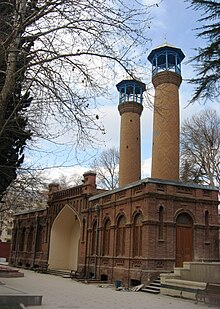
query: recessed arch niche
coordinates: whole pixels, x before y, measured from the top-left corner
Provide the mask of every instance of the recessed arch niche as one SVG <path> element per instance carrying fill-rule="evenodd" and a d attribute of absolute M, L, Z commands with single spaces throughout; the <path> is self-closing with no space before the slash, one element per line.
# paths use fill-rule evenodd
<path fill-rule="evenodd" d="M 72 208 L 66 205 L 60 212 L 55 219 L 51 229 L 50 241 L 49 256 L 49 261 L 48 261 L 50 269 L 69 270 L 77 270 L 78 254 L 78 249 L 80 234 L 80 223 L 77 215 Z"/>

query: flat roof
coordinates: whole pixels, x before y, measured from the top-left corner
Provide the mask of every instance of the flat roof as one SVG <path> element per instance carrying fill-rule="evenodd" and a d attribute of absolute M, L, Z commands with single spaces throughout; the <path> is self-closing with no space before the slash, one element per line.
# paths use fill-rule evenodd
<path fill-rule="evenodd" d="M 17 215 L 27 214 L 30 213 L 43 211 L 47 209 L 47 207 L 45 208 L 40 208 L 39 210 L 39 208 L 27 210 L 25 210 L 18 212 L 14 213 L 15 217 Z"/>
<path fill-rule="evenodd" d="M 203 185 L 192 183 L 186 183 L 179 181 L 170 180 L 166 180 L 154 178 L 144 178 L 146 179 L 139 180 L 123 186 L 122 187 L 99 194 L 95 195 L 94 196 L 89 198 L 89 201 L 97 199 L 101 197 L 106 196 L 110 194 L 115 193 L 122 191 L 126 189 L 129 189 L 136 186 L 143 184 L 153 183 L 160 184 L 168 185 L 179 186 L 188 188 L 199 189 L 219 191 L 218 187 L 215 186 Z"/>

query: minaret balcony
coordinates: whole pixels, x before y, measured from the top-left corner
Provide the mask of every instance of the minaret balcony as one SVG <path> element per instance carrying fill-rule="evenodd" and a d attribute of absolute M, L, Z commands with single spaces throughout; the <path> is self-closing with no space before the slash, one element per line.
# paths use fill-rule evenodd
<path fill-rule="evenodd" d="M 121 93 L 119 99 L 119 104 L 125 103 L 128 102 L 133 102 L 139 104 L 143 105 L 142 104 L 143 102 L 143 98 L 142 94 L 135 94 L 131 93 L 129 94 L 125 93 Z"/>
<path fill-rule="evenodd" d="M 165 66 L 159 66 L 152 69 L 152 76 L 154 76 L 159 73 L 165 71 L 169 71 L 174 72 L 179 75 L 181 75 L 181 68 L 178 66 L 169 66 L 163 65 Z"/>
<path fill-rule="evenodd" d="M 151 52 L 148 57 L 148 60 L 151 62 L 152 66 L 152 77 L 153 77 L 158 73 L 165 71 L 168 71 L 176 73 L 176 74 L 181 76 L 181 63 L 185 56 L 181 50 L 181 49 L 172 46 L 167 44 L 165 44 L 151 51 Z"/>
<path fill-rule="evenodd" d="M 119 105 L 125 103 L 131 103 L 141 104 L 142 106 L 143 100 L 143 93 L 146 89 L 146 85 L 143 83 L 137 80 L 131 79 L 132 80 L 124 80 L 119 83 L 116 85 L 119 92 Z"/>

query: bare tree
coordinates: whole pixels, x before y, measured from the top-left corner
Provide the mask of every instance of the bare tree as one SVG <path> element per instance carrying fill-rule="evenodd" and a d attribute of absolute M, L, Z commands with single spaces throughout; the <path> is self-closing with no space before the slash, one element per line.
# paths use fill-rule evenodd
<path fill-rule="evenodd" d="M 26 211 L 31 209 L 44 208 L 47 206 L 48 187 L 47 189 L 48 180 L 45 177 L 42 172 L 29 172 L 25 170 L 21 171 L 20 169 L 17 179 L 15 179 L 7 189 L 2 202 L 2 206 L 0 212 L 6 212 L 10 211 L 13 212 Z"/>
<path fill-rule="evenodd" d="M 220 185 L 220 118 L 215 110 L 205 110 L 199 114 L 191 117 L 183 122 L 181 133 L 181 179 L 185 181 L 211 185 Z"/>
<path fill-rule="evenodd" d="M 97 174 L 97 184 L 102 188 L 111 190 L 116 188 L 117 186 L 118 188 L 119 180 L 119 152 L 118 150 L 114 148 L 110 148 L 110 149 L 103 151 L 98 158 L 94 160 L 91 166 L 91 168 L 95 170 Z"/>
<path fill-rule="evenodd" d="M 1 202 L 0 214 L 0 238 L 10 240 L 11 238 L 11 233 L 8 234 L 11 230 L 13 226 L 13 217 L 15 212 L 29 211 L 33 209 L 39 209 L 46 208 L 47 206 L 48 189 L 47 188 L 47 181 L 41 173 L 37 172 L 31 173 L 24 170 L 23 171 L 19 170 L 17 179 L 14 180 L 7 189 Z M 1 235 L 2 230 L 2 237 Z"/>
<path fill-rule="evenodd" d="M 5 132 L 12 118 L 16 122 L 18 111 L 22 111 L 25 121 L 28 119 L 28 127 L 33 139 L 36 137 L 59 142 L 63 136 L 70 134 L 75 146 L 84 148 L 86 144 L 94 145 L 97 129 L 104 133 L 104 128 L 95 110 L 97 98 L 108 94 L 108 84 L 114 79 L 119 67 L 129 73 L 133 67 L 138 67 L 138 60 L 143 51 L 145 52 L 149 41 L 145 32 L 150 27 L 149 6 L 144 5 L 137 1 L 109 0 L 105 1 L 99 0 L 55 0 L 51 1 L 37 0 L 6 0 L 0 3 L 0 65 L 0 139 L 5 142 Z M 23 158 L 23 150 L 30 134 L 27 135 L 18 148 L 17 153 L 22 150 L 18 159 L 22 164 Z M 16 176 L 17 165 L 13 164 L 12 178 Z M 8 106 L 9 98 L 13 98 L 12 108 L 9 110 Z M 14 99 L 14 94 L 19 84 L 19 95 Z M 24 106 L 24 99 L 29 97 L 33 98 Z"/>
<path fill-rule="evenodd" d="M 2 206 L 0 210 L 0 213 L 6 212 L 15 212 L 31 210 L 31 209 L 44 208 L 47 206 L 48 190 L 48 186 L 52 181 L 46 176 L 45 171 L 32 171 L 23 168 L 18 170 L 18 176 L 10 185 L 7 189 L 4 196 L 2 200 Z M 76 173 L 75 173 L 69 177 L 65 174 L 61 174 L 57 179 L 53 179 L 52 183 L 58 183 L 60 190 L 68 188 L 68 187 L 82 184 L 82 176 Z"/>
<path fill-rule="evenodd" d="M 81 185 L 82 183 L 82 178 L 83 178 L 81 174 L 76 173 L 69 175 L 62 173 L 58 178 L 54 179 L 53 178 L 53 182 L 59 184 L 61 189 L 65 189 L 69 187 L 74 186 Z"/>

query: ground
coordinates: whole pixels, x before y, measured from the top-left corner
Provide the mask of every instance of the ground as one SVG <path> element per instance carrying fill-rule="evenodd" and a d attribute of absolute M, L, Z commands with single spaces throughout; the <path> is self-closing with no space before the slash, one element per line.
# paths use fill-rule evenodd
<path fill-rule="evenodd" d="M 74 281 L 68 278 L 63 278 L 51 275 L 36 273 L 32 271 L 22 270 L 24 273 L 24 278 L 0 278 L 0 281 L 18 290 L 26 291 L 31 293 L 43 295 L 43 299 L 42 306 L 27 307 L 25 308 L 42 309 L 56 309 L 60 308 L 79 309 L 136 309 L 156 309 L 160 308 L 167 309 L 207 309 L 211 307 L 202 303 L 195 304 L 194 301 L 177 298 L 161 295 L 152 295 L 147 293 L 141 292 L 116 291 L 114 287 L 110 285 L 101 285 L 101 287 L 97 284 L 86 284 Z"/>

